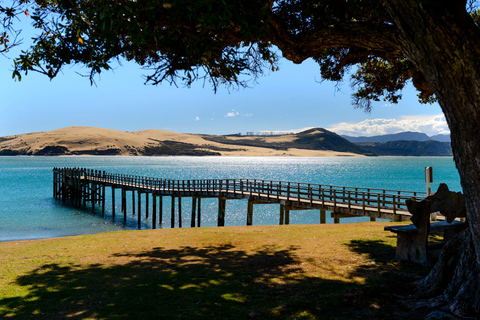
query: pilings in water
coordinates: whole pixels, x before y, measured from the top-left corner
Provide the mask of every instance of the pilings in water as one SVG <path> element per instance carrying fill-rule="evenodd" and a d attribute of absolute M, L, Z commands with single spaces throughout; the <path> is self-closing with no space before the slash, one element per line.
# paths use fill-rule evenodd
<path fill-rule="evenodd" d="M 401 220 L 409 217 L 408 209 L 402 204 L 405 199 L 415 198 L 419 199 L 421 192 L 416 192 L 316 185 L 289 182 L 241 179 L 197 180 L 179 180 L 161 179 L 129 175 L 108 173 L 104 171 L 78 168 L 53 168 L 53 196 L 63 202 L 87 209 L 87 203 L 91 205 L 91 212 L 101 211 L 105 215 L 107 198 L 110 198 L 112 219 L 116 219 L 116 204 L 120 202 L 120 209 L 123 214 L 123 221 L 127 224 L 128 210 L 136 221 L 138 228 L 142 229 L 142 219 L 150 220 L 153 229 L 163 225 L 164 197 L 171 197 L 170 227 L 183 227 L 182 198 L 191 198 L 190 227 L 201 227 L 201 198 L 217 199 L 218 205 L 217 226 L 225 226 L 227 200 L 236 199 L 244 199 L 248 201 L 247 208 L 246 225 L 254 225 L 254 204 L 279 204 L 279 225 L 290 225 L 290 211 L 319 209 L 319 224 L 326 223 L 326 211 L 330 212 L 335 224 L 340 222 L 340 218 L 367 216 L 372 222 L 377 218 L 386 218 L 394 220 Z M 111 188 L 111 197 L 106 196 L 108 187 Z M 127 202 L 131 198 L 131 205 Z"/>

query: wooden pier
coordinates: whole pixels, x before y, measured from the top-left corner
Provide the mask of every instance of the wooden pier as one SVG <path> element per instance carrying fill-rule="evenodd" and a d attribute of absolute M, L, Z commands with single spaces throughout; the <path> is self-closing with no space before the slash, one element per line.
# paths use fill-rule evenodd
<path fill-rule="evenodd" d="M 53 193 L 54 197 L 72 205 L 87 208 L 87 202 L 93 212 L 100 210 L 105 213 L 107 187 L 110 188 L 112 215 L 114 220 L 116 213 L 116 190 L 121 190 L 120 203 L 124 221 L 127 222 L 127 192 L 131 192 L 132 212 L 137 217 L 139 230 L 142 224 L 142 218 L 148 219 L 151 213 L 151 224 L 154 229 L 163 224 L 163 201 L 165 196 L 171 197 L 171 227 L 175 228 L 175 214 L 178 214 L 178 227 L 182 227 L 182 197 L 192 197 L 190 227 L 201 227 L 201 198 L 218 198 L 218 209 L 217 226 L 225 226 L 226 199 L 248 199 L 248 206 L 246 217 L 246 225 L 253 225 L 254 204 L 280 204 L 279 225 L 290 223 L 290 210 L 319 210 L 319 223 L 326 223 L 326 212 L 330 212 L 336 224 L 341 218 L 367 216 L 373 221 L 378 218 L 400 221 L 408 219 L 410 215 L 405 204 L 406 199 L 422 199 L 426 197 L 425 192 L 404 191 L 325 185 L 292 182 L 249 179 L 226 179 L 180 180 L 165 179 L 110 173 L 103 171 L 79 168 L 53 168 Z M 142 213 L 142 198 L 144 198 L 146 211 Z M 151 212 L 148 207 L 151 198 Z M 175 207 L 177 202 L 177 212 Z"/>

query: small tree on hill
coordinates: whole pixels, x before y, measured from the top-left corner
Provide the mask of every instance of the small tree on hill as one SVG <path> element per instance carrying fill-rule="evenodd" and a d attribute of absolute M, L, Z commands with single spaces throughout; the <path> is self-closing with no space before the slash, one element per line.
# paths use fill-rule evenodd
<path fill-rule="evenodd" d="M 350 67 L 357 66 L 353 74 L 353 82 L 357 89 L 354 98 L 354 105 L 370 110 L 372 102 L 383 98 L 394 103 L 399 99 L 404 85 L 411 80 L 419 92 L 419 99 L 425 103 L 437 99 L 450 127 L 454 157 L 460 176 L 467 207 L 468 229 L 447 244 L 438 263 L 422 284 L 426 295 L 441 297 L 453 313 L 463 315 L 480 313 L 480 200 L 480 139 L 477 131 L 480 120 L 480 31 L 478 25 L 478 15 L 473 3 L 466 0 L 277 0 L 56 0 L 37 0 L 32 18 L 40 33 L 30 50 L 16 59 L 15 76 L 33 69 L 54 78 L 64 65 L 78 63 L 89 67 L 91 79 L 103 70 L 108 70 L 112 61 L 118 58 L 134 61 L 152 71 L 146 77 L 146 83 L 158 84 L 163 82 L 191 84 L 195 80 L 210 81 L 215 89 L 221 84 L 243 86 L 267 69 L 276 70 L 278 49 L 284 57 L 298 64 L 310 57 L 317 61 L 324 79 L 339 81 L 348 73 Z"/>

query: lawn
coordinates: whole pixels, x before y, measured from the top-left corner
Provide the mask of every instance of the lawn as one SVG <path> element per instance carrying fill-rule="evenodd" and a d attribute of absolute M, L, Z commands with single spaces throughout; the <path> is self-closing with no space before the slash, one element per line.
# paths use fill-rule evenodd
<path fill-rule="evenodd" d="M 393 319 L 392 313 L 400 317 L 398 300 L 408 292 L 410 282 L 428 273 L 428 269 L 413 264 L 395 262 L 394 257 L 396 240 L 393 233 L 383 231 L 383 227 L 393 223 L 369 222 L 368 223 L 308 225 L 193 228 L 129 231 L 42 240 L 6 242 L 0 243 L 0 318 L 29 319 L 308 319 Z"/>

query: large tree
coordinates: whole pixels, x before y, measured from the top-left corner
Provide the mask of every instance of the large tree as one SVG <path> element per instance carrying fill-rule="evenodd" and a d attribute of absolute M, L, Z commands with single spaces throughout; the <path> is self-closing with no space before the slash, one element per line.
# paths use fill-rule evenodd
<path fill-rule="evenodd" d="M 163 82 L 191 84 L 195 80 L 202 79 L 211 83 L 215 89 L 222 84 L 243 86 L 267 69 L 277 70 L 278 53 L 297 64 L 311 57 L 317 61 L 324 79 L 338 81 L 351 72 L 357 91 L 354 95 L 354 104 L 369 110 L 372 102 L 384 98 L 393 102 L 397 101 L 406 82 L 410 80 L 419 91 L 419 100 L 426 102 L 436 99 L 444 112 L 451 131 L 452 147 L 466 201 L 468 229 L 446 245 L 439 261 L 430 274 L 422 283 L 423 292 L 428 296 L 441 297 L 450 310 L 457 315 L 480 314 L 480 140 L 477 130 L 480 119 L 480 34 L 475 3 L 459 0 L 225 0 L 37 0 L 31 15 L 40 33 L 32 47 L 16 60 L 15 77 L 32 70 L 54 77 L 64 65 L 79 63 L 89 67 L 91 80 L 103 70 L 108 70 L 115 59 L 132 60 L 150 70 L 145 82 L 156 84 Z"/>

